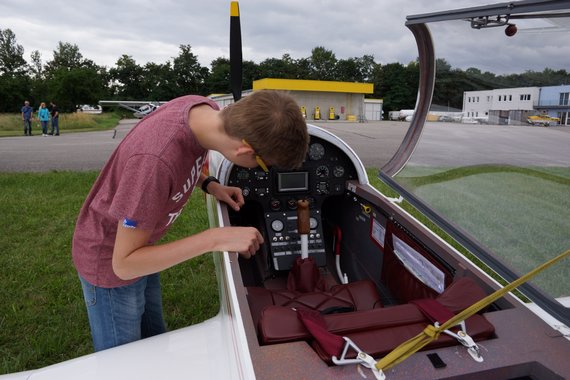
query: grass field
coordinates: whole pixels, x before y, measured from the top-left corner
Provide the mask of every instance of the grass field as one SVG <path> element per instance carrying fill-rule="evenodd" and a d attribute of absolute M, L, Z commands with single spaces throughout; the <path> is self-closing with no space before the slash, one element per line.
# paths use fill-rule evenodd
<path fill-rule="evenodd" d="M 38 368 L 93 352 L 86 314 L 79 282 L 71 260 L 71 241 L 76 217 L 87 194 L 96 177 L 96 173 L 51 172 L 43 174 L 0 174 L 0 266 L 0 282 L 4 290 L 0 293 L 0 374 Z M 215 315 L 218 311 L 218 294 L 213 261 L 210 255 L 205 255 L 162 272 L 165 317 L 169 328 L 174 329 L 202 321 Z M 207 215 L 201 191 L 196 191 L 183 213 L 168 234 L 167 239 L 177 239 L 207 227 Z M 191 219 L 188 210 L 193 210 Z"/>
<path fill-rule="evenodd" d="M 449 170 L 433 168 L 412 168 L 404 170 L 397 179 L 446 218 L 474 236 L 477 240 L 497 254 L 503 262 L 522 273 L 527 272 L 570 247 L 570 168 L 526 168 L 492 165 L 494 166 L 475 166 Z M 542 274 L 538 275 L 532 282 L 556 297 L 570 295 L 570 262 L 566 261 Z"/>
<path fill-rule="evenodd" d="M 38 368 L 90 353 L 92 349 L 87 319 L 78 279 L 71 261 L 71 241 L 76 217 L 87 194 L 96 177 L 96 173 L 52 172 L 39 174 L 19 173 L 0 173 L 0 283 L 4 287 L 0 297 L 0 374 Z M 211 255 L 207 254 L 162 272 L 162 279 L 165 317 L 169 329 L 176 329 L 211 318 L 219 311 L 219 303 L 214 264 Z M 403 173 L 408 185 L 447 215 L 463 216 L 463 223 L 471 222 L 471 216 L 486 203 L 485 191 L 499 193 L 504 190 L 492 174 L 483 169 L 450 172 L 440 169 L 437 173 L 413 172 Z M 560 214 L 568 215 L 569 169 L 560 168 L 549 172 L 557 178 L 539 175 L 530 170 L 512 173 L 511 183 L 516 185 L 524 196 L 520 203 L 539 201 L 551 204 L 549 211 L 559 226 L 554 234 L 566 234 L 570 230 L 569 219 L 559 218 Z M 182 214 L 167 235 L 165 241 L 174 240 L 207 228 L 207 214 L 202 193 L 197 190 Z M 522 230 L 533 250 L 528 251 L 529 256 L 556 236 L 537 238 L 537 232 Z M 371 183 L 389 196 L 396 195 L 385 188 L 376 177 L 377 169 L 367 169 Z M 461 202 L 449 202 L 452 196 L 461 201 L 466 196 L 474 197 L 475 208 L 466 210 Z M 499 214 L 509 212 L 502 206 L 505 201 L 499 198 L 492 206 Z M 504 228 L 507 233 L 521 226 L 503 226 L 492 221 L 486 228 Z M 566 263 L 559 275 L 565 276 L 562 282 L 567 288 L 570 264 Z M 510 234 L 505 236 L 507 243 L 521 237 Z M 518 221 L 523 226 L 533 221 L 529 210 L 529 219 Z M 451 184 L 451 192 L 440 187 L 444 183 Z M 438 230 L 427 221 L 421 220 L 433 229 Z M 404 202 L 403 207 L 413 212 Z"/>
<path fill-rule="evenodd" d="M 118 112 L 109 112 L 107 113 L 97 114 L 77 113 L 61 114 L 59 118 L 60 133 L 94 131 L 115 128 L 122 115 Z M 23 123 L 20 114 L 0 114 L 0 137 L 17 136 L 23 135 Z M 41 134 L 41 128 L 36 116 L 32 124 L 32 133 Z M 48 130 L 51 128 L 48 123 Z"/>

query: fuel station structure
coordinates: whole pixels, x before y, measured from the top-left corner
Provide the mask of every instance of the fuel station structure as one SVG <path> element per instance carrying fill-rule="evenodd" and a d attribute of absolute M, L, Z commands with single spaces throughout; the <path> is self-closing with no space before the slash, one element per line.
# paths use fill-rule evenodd
<path fill-rule="evenodd" d="M 253 81 L 253 89 L 249 91 L 244 91 L 242 95 L 247 96 L 251 91 L 268 90 L 286 91 L 295 98 L 307 120 L 316 121 L 330 121 L 334 120 L 353 121 L 380 120 L 382 115 L 382 99 L 365 99 L 365 95 L 373 94 L 375 85 L 368 83 L 288 79 L 265 78 Z M 210 97 L 222 107 L 234 102 L 231 95 L 211 95 Z"/>

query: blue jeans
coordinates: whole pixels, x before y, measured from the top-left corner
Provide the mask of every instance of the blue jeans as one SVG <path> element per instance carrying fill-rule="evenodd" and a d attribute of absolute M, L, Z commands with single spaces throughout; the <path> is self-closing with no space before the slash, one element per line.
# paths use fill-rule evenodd
<path fill-rule="evenodd" d="M 31 137 L 32 133 L 32 126 L 31 119 L 24 119 L 24 134 L 27 135 L 29 134 Z"/>
<path fill-rule="evenodd" d="M 59 128 L 58 117 L 51 119 L 51 129 L 50 134 L 60 135 L 59 134 Z"/>
<path fill-rule="evenodd" d="M 113 288 L 103 288 L 92 285 L 80 276 L 85 301 L 87 307 L 88 315 L 95 351 L 99 351 L 160 334 L 166 331 L 162 310 L 162 302 L 159 273 L 143 277 L 134 283 L 126 286 Z"/>
<path fill-rule="evenodd" d="M 48 121 L 40 121 L 42 129 L 42 134 L 47 134 L 47 129 Z"/>

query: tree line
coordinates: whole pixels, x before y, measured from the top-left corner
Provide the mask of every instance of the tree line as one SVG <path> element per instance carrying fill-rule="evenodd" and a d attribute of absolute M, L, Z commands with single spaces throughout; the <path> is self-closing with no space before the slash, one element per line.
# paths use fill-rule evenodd
<path fill-rule="evenodd" d="M 150 62 L 140 66 L 130 55 L 121 55 L 113 67 L 100 66 L 82 55 L 77 45 L 59 41 L 51 59 L 43 63 L 40 51 L 31 51 L 29 63 L 24 57 L 24 48 L 18 44 L 15 34 L 9 29 L 0 30 L 0 112 L 19 112 L 25 98 L 34 104 L 53 100 L 64 112 L 73 111 L 78 104 L 96 104 L 100 100 L 131 100 L 166 101 L 187 94 L 209 95 L 215 93 L 230 93 L 229 82 L 230 65 L 229 59 L 222 57 L 214 59 L 208 67 L 203 67 L 189 45 L 180 45 L 178 55 L 163 63 Z M 419 65 L 417 60 L 405 64 L 399 63 L 378 64 L 372 54 L 338 60 L 333 51 L 320 46 L 312 49 L 310 57 L 295 59 L 286 53 L 280 58 L 268 58 L 259 63 L 243 61 L 243 89 L 250 89 L 254 80 L 265 78 L 325 80 L 374 83 L 374 93 L 370 97 L 384 99 L 384 110 L 410 109 L 415 107 L 419 75 Z M 545 69 L 541 72 L 529 71 L 519 74 L 499 75 L 474 68 L 463 70 L 453 67 L 444 59 L 437 59 L 436 66 L 437 79 L 434 94 L 433 103 L 461 109 L 464 91 L 486 90 L 500 88 L 556 85 L 570 83 L 570 74 L 563 70 Z"/>

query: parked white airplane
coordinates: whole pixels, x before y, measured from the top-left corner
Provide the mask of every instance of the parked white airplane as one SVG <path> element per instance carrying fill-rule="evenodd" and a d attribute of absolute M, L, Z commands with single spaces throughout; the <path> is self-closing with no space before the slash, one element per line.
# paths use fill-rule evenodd
<path fill-rule="evenodd" d="M 207 196 L 211 226 L 257 226 L 266 242 L 252 260 L 243 260 L 234 253 L 220 251 L 215 255 L 220 293 L 220 312 L 216 317 L 199 324 L 34 371 L 9 375 L 8 379 L 153 379 L 162 378 L 225 379 L 483 379 L 570 379 L 569 261 L 560 261 L 570 254 L 567 230 L 554 231 L 568 216 L 567 196 L 552 206 L 547 200 L 518 193 L 517 167 L 431 168 L 420 164 L 410 169 L 430 105 L 435 81 L 435 52 L 428 24 L 450 22 L 476 25 L 468 40 L 475 44 L 485 26 L 485 19 L 503 18 L 529 20 L 554 17 L 570 18 L 570 4 L 566 1 L 520 1 L 408 17 L 406 24 L 416 38 L 419 53 L 420 79 L 418 101 L 409 130 L 396 154 L 381 170 L 378 177 L 399 196 L 391 199 L 371 186 L 360 157 L 339 137 L 321 128 L 308 125 L 311 140 L 307 157 L 301 168 L 292 172 L 273 167 L 268 171 L 238 167 L 214 152 L 209 157 L 209 171 L 223 183 L 241 187 L 247 203 L 237 213 Z M 546 282 L 516 284 L 521 296 L 496 294 L 528 270 L 566 250 L 549 270 Z M 558 168 L 536 176 L 551 187 L 568 186 L 567 177 L 555 175 L 569 168 Z M 238 6 L 234 1 L 231 14 L 232 46 L 240 42 Z M 240 67 L 233 69 L 234 94 L 240 94 Z M 414 336 L 417 344 L 394 350 Z M 464 218 L 456 223 L 448 219 L 454 212 Z M 436 188 L 414 185 L 424 180 Z M 542 217 L 547 206 L 554 218 Z M 401 350 L 411 354 L 402 362 Z M 459 171 L 470 173 L 453 180 Z M 523 182 L 533 180 L 533 176 L 524 176 Z M 501 191 L 484 192 L 482 187 Z M 428 196 L 430 204 L 419 197 Z"/>
<path fill-rule="evenodd" d="M 138 118 L 142 118 L 157 109 L 163 104 L 167 101 L 122 101 L 106 100 L 102 100 L 98 102 L 100 106 L 119 106 L 133 112 L 134 117 Z"/>

